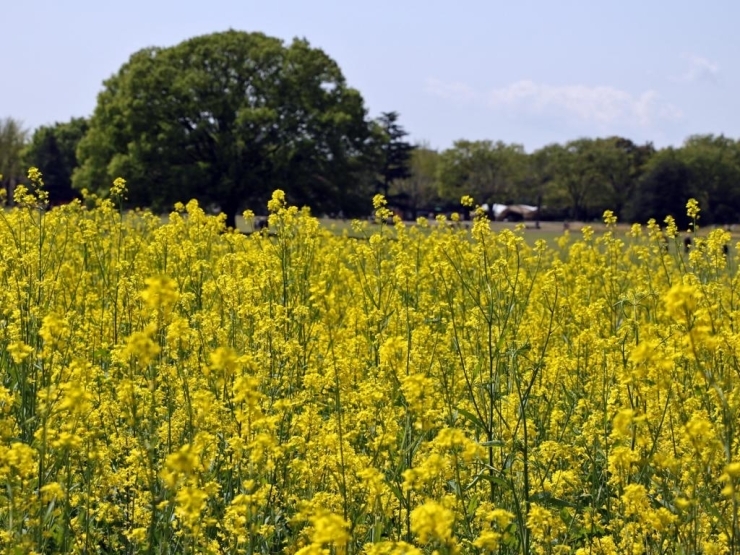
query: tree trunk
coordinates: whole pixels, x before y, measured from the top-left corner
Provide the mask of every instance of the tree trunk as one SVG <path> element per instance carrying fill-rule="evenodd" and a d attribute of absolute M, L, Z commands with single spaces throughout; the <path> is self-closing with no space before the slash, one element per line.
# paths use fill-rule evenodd
<path fill-rule="evenodd" d="M 14 195 L 17 183 L 17 179 L 11 176 L 8 182 L 7 189 L 7 201 L 10 206 L 15 206 Z"/>
<path fill-rule="evenodd" d="M 624 205 L 625 203 L 619 200 L 618 199 L 615 203 L 614 210 L 616 217 L 617 215 L 618 221 L 622 221 L 622 212 L 624 209 Z"/>
<path fill-rule="evenodd" d="M 223 210 L 226 215 L 226 219 L 225 224 L 228 229 L 237 229 L 236 222 L 237 208 L 237 204 L 234 202 L 227 202 L 227 203 Z"/>

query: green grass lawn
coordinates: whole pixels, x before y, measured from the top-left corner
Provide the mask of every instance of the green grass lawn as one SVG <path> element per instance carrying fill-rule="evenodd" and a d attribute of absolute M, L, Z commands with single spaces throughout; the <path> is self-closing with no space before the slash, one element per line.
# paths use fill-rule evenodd
<path fill-rule="evenodd" d="M 555 240 L 562 236 L 565 231 L 564 222 L 540 222 L 540 227 L 536 228 L 534 222 L 522 222 L 525 227 L 522 232 L 528 243 L 532 244 L 541 239 L 546 241 L 553 247 Z M 353 228 L 351 219 L 339 220 L 341 219 L 320 218 L 321 225 L 339 235 L 346 234 L 350 237 L 361 238 L 379 229 L 379 225 L 372 223 L 367 223 L 367 230 L 365 234 L 357 233 Z M 602 222 L 570 222 L 568 225 L 570 234 L 576 237 L 580 236 L 583 227 L 590 226 L 597 236 L 606 230 L 606 225 Z M 515 230 L 519 224 L 512 222 L 491 222 L 491 226 L 494 231 L 501 231 L 505 229 Z M 244 220 L 241 216 L 237 216 L 237 228 L 241 231 L 247 233 L 254 231 L 253 226 Z M 621 223 L 616 226 L 616 235 L 625 235 L 631 229 L 631 224 Z M 709 226 L 699 229 L 699 235 L 704 236 L 716 227 Z M 459 226 L 469 229 L 473 223 L 469 221 L 462 221 Z M 734 231 L 732 242 L 740 240 L 740 232 Z M 439 224 L 435 221 L 430 221 L 430 230 Z M 408 226 L 415 226 L 416 222 L 404 222 Z"/>

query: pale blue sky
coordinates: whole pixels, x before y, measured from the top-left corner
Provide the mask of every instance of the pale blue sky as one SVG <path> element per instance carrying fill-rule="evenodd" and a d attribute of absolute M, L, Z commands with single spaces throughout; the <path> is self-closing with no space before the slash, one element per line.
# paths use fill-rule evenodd
<path fill-rule="evenodd" d="M 95 0 L 0 0 L 0 117 L 18 117 L 29 127 L 91 114 L 104 79 L 115 73 L 132 52 L 147 46 L 169 46 L 195 35 L 228 29 L 258 31 L 287 40 L 302 36 L 337 60 L 350 85 L 360 90 L 372 117 L 395 109 L 414 140 L 427 140 L 435 148 L 447 148 L 458 138 L 499 140 L 522 143 L 530 151 L 550 142 L 563 142 L 583 136 L 623 135 L 641 143 L 650 139 L 658 146 L 679 145 L 692 133 L 716 133 L 740 139 L 740 3 L 736 0 L 619 0 L 528 0 L 503 2 L 494 0 L 377 0 L 366 2 L 330 0 L 292 1 L 210 0 L 202 3 L 191 0 Z"/>

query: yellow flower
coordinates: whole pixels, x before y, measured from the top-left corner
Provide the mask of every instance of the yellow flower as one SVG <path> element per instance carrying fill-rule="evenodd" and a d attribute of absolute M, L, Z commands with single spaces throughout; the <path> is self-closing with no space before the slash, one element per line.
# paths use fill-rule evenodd
<path fill-rule="evenodd" d="M 178 490 L 176 494 L 176 503 L 175 516 L 179 519 L 189 528 L 200 528 L 202 521 L 201 517 L 206 505 L 208 495 L 206 491 L 197 487 L 187 486 Z"/>
<path fill-rule="evenodd" d="M 35 186 L 39 187 L 43 186 L 43 181 L 41 172 L 35 167 L 30 167 L 28 171 L 28 178 Z"/>
<path fill-rule="evenodd" d="M 631 436 L 631 428 L 634 418 L 634 410 L 630 409 L 621 409 L 614 418 L 613 421 L 612 437 L 616 439 L 625 439 Z"/>
<path fill-rule="evenodd" d="M 725 467 L 725 472 L 730 478 L 735 479 L 740 478 L 740 462 L 732 462 Z"/>
<path fill-rule="evenodd" d="M 411 530 L 423 545 L 432 541 L 438 541 L 444 544 L 450 543 L 452 539 L 452 529 L 455 519 L 454 513 L 450 510 L 435 501 L 429 501 L 417 507 L 412 511 L 410 516 L 411 524 Z"/>
<path fill-rule="evenodd" d="M 126 182 L 123 178 L 119 177 L 114 180 L 114 181 L 112 186 L 110 190 L 111 197 L 118 198 L 124 198 L 127 190 Z"/>
<path fill-rule="evenodd" d="M 64 489 L 60 483 L 56 482 L 52 482 L 46 484 L 42 486 L 40 491 L 42 499 L 45 503 L 49 503 L 53 501 L 60 500 L 64 499 L 65 495 Z"/>
<path fill-rule="evenodd" d="M 23 362 L 27 358 L 34 352 L 34 349 L 21 341 L 16 341 L 7 345 L 7 350 L 11 357 L 14 363 L 19 364 Z"/>
<path fill-rule="evenodd" d="M 277 212 L 285 206 L 286 200 L 286 196 L 283 190 L 275 190 L 272 195 L 271 199 L 268 202 L 268 210 L 273 213 Z"/>
<path fill-rule="evenodd" d="M 383 208 L 383 207 L 387 206 L 387 201 L 383 195 L 381 194 L 377 194 L 373 197 L 372 201 L 373 207 L 376 210 Z"/>
<path fill-rule="evenodd" d="M 690 218 L 694 219 L 698 218 L 700 210 L 699 204 L 697 200 L 691 197 L 686 204 L 687 214 Z"/>
<path fill-rule="evenodd" d="M 152 363 L 157 356 L 161 351 L 160 346 L 151 338 L 155 330 L 151 326 L 144 330 L 132 333 L 126 340 L 125 347 L 123 352 L 126 357 L 132 357 L 136 359 L 141 366 L 146 366 Z"/>
<path fill-rule="evenodd" d="M 574 555 L 620 555 L 620 551 L 611 536 L 602 536 L 600 537 L 594 537 L 587 547 L 579 548 Z"/>
<path fill-rule="evenodd" d="M 687 322 L 687 318 L 696 310 L 697 306 L 696 292 L 695 288 L 689 285 L 685 285 L 679 283 L 669 289 L 664 298 L 666 309 L 669 315 L 676 320 L 683 323 Z"/>
<path fill-rule="evenodd" d="M 349 539 L 348 529 L 349 525 L 343 518 L 333 513 L 322 512 L 312 517 L 311 521 L 313 528 L 311 535 L 312 542 L 316 544 L 328 544 L 338 546 L 344 545 Z"/>
<path fill-rule="evenodd" d="M 644 486 L 640 484 L 629 484 L 624 488 L 624 492 L 621 498 L 624 505 L 624 515 L 628 517 L 631 516 L 645 516 L 646 512 L 650 510 L 648 497 Z"/>
<path fill-rule="evenodd" d="M 144 301 L 151 309 L 161 309 L 168 311 L 179 300 L 179 294 L 176 283 L 171 279 L 165 276 L 150 277 L 145 280 L 147 287 L 141 294 Z"/>
<path fill-rule="evenodd" d="M 664 222 L 666 225 L 666 236 L 669 238 L 674 238 L 678 235 L 678 230 L 674 217 L 669 215 L 665 218 Z"/>
<path fill-rule="evenodd" d="M 417 547 L 402 541 L 397 542 L 391 541 L 381 541 L 374 543 L 365 545 L 363 549 L 366 555 L 422 555 L 423 551 L 418 548 Z"/>
<path fill-rule="evenodd" d="M 536 503 L 532 503 L 527 519 L 527 525 L 534 535 L 541 538 L 549 537 L 550 533 L 549 528 L 553 517 L 547 509 Z"/>
<path fill-rule="evenodd" d="M 211 368 L 219 372 L 225 377 L 233 376 L 237 367 L 238 355 L 232 348 L 226 347 L 220 347 L 210 354 Z"/>
<path fill-rule="evenodd" d="M 501 533 L 490 530 L 483 530 L 480 534 L 473 542 L 473 545 L 478 548 L 493 552 L 498 549 L 501 541 L 502 535 Z"/>
<path fill-rule="evenodd" d="M 162 471 L 161 475 L 167 486 L 174 489 L 181 478 L 187 478 L 193 475 L 199 467 L 200 463 L 199 456 L 190 444 L 181 447 L 178 451 L 167 456 L 165 462 L 165 467 Z"/>
<path fill-rule="evenodd" d="M 125 182 L 116 180 L 107 199 L 87 193 L 84 202 L 40 211 L 44 193 L 35 185 L 15 189 L 23 205 L 0 212 L 0 482 L 0 552 L 51 552 L 58 548 L 59 531 L 113 553 L 150 550 L 151 534 L 194 553 L 286 550 L 302 554 L 419 555 L 423 552 L 522 552 L 526 533 L 531 553 L 730 552 L 732 512 L 740 497 L 740 464 L 735 456 L 736 416 L 740 411 L 736 364 L 740 349 L 740 295 L 728 230 L 696 236 L 688 260 L 671 217 L 633 226 L 629 236 L 615 230 L 614 213 L 604 213 L 605 226 L 574 234 L 502 230 L 476 208 L 471 234 L 455 232 L 444 216 L 420 226 L 387 225 L 392 215 L 384 196 L 373 199 L 379 227 L 366 220 L 334 229 L 287 202 L 285 192 L 275 191 L 270 201 L 271 234 L 224 233 L 223 218 L 210 216 L 195 200 L 178 204 L 166 220 L 145 210 L 117 213 L 110 198 L 125 193 Z M 525 464 L 529 464 L 530 510 L 523 511 Z"/>
<path fill-rule="evenodd" d="M 52 348 L 58 346 L 68 333 L 69 329 L 68 323 L 58 315 L 53 313 L 51 313 L 43 317 L 41 329 L 39 331 L 39 335 L 44 341 L 45 347 Z"/>

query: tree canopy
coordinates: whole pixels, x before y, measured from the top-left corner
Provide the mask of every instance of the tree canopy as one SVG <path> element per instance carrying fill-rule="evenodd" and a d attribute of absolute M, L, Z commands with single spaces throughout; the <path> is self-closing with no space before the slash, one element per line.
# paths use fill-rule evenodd
<path fill-rule="evenodd" d="M 623 221 L 663 220 L 667 214 L 683 222 L 686 201 L 693 196 L 701 203 L 703 224 L 740 223 L 740 141 L 721 135 L 694 135 L 679 147 L 655 148 L 652 143 L 637 144 L 625 137 L 581 138 L 527 152 L 521 144 L 490 140 L 459 140 L 447 149 L 436 150 L 428 144 L 411 144 L 396 111 L 383 112 L 374 120 L 369 119 L 361 94 L 348 85 L 336 61 L 301 38 L 288 43 L 263 34 L 231 30 L 195 37 L 171 47 L 149 47 L 134 53 L 118 72 L 105 81 L 92 117 L 38 128 L 28 142 L 29 132 L 15 119 L 0 120 L 0 175 L 8 197 L 31 165 L 40 168 L 53 203 L 67 201 L 83 187 L 104 197 L 115 177 L 127 179 L 129 205 L 149 207 L 160 212 L 171 208 L 175 202 L 196 198 L 206 207 L 224 211 L 227 225 L 236 225 L 236 215 L 246 207 L 262 213 L 273 190 L 284 189 L 290 203 L 310 206 L 315 212 L 355 216 L 368 215 L 373 194 L 383 192 L 396 210 L 414 218 L 421 211 L 459 210 L 462 195 L 471 195 L 478 204 L 529 204 L 538 206 L 537 215 L 543 219 L 594 220 L 609 208 Z"/>
<path fill-rule="evenodd" d="M 415 219 L 418 215 L 420 209 L 430 210 L 438 205 L 440 201 L 437 183 L 437 175 L 438 165 L 440 154 L 426 143 L 420 143 L 410 152 L 408 176 L 402 179 L 394 181 L 391 190 L 395 199 L 400 199 L 411 217 Z"/>
<path fill-rule="evenodd" d="M 652 143 L 637 144 L 625 137 L 581 138 L 562 144 L 553 143 L 527 154 L 521 145 L 500 142 L 460 140 L 441 152 L 425 148 L 423 155 L 435 164 L 420 165 L 412 158 L 413 177 L 400 181 L 395 190 L 402 191 L 424 183 L 424 193 L 415 204 L 420 208 L 440 203 L 453 210 L 462 195 L 471 194 L 478 203 L 526 203 L 542 207 L 538 214 L 546 219 L 570 218 L 588 221 L 600 217 L 605 209 L 613 210 L 620 220 L 645 222 L 652 217 L 661 223 L 668 214 L 685 224 L 686 201 L 693 197 L 699 200 L 702 210 L 702 222 L 706 224 L 740 223 L 740 142 L 720 135 L 697 135 L 689 137 L 681 147 L 656 150 Z"/>
<path fill-rule="evenodd" d="M 49 194 L 49 200 L 52 205 L 70 201 L 79 194 L 72 188 L 72 174 L 77 165 L 76 149 L 88 128 L 88 121 L 84 118 L 74 118 L 68 122 L 39 127 L 34 132 L 23 156 L 25 167 L 37 167 L 43 175 L 45 188 Z"/>
<path fill-rule="evenodd" d="M 321 50 L 298 38 L 287 46 L 280 40 L 260 33 L 229 31 L 196 37 L 169 48 L 146 48 L 132 55 L 118 73 L 105 82 L 87 132 L 78 149 L 80 167 L 72 175 L 75 188 L 104 189 L 117 176 L 127 177 L 130 203 L 162 209 L 179 200 L 191 198 L 218 205 L 227 215 L 227 225 L 235 226 L 235 214 L 248 205 L 263 206 L 272 189 L 284 189 L 292 202 L 309 205 L 319 210 L 342 209 L 351 212 L 356 203 L 358 174 L 366 170 L 365 159 L 372 137 L 362 97 L 355 89 L 348 87 L 338 65 Z"/>
<path fill-rule="evenodd" d="M 7 117 L 7 118 L 0 120 L 0 184 L 5 191 L 5 193 L 11 200 L 14 187 L 24 177 L 25 173 L 22 162 L 22 154 L 27 142 L 28 134 L 28 130 L 24 128 L 21 122 L 15 119 Z"/>
<path fill-rule="evenodd" d="M 410 167 L 411 159 L 415 146 L 404 140 L 408 134 L 398 122 L 399 114 L 395 112 L 383 112 L 376 122 L 379 128 L 380 139 L 379 144 L 380 172 L 379 189 L 387 197 L 391 186 L 395 181 L 411 178 L 412 173 Z"/>
<path fill-rule="evenodd" d="M 440 195 L 450 201 L 458 201 L 464 195 L 471 195 L 482 204 L 505 203 L 516 197 L 515 190 L 516 184 L 522 179 L 526 157 L 523 146 L 516 144 L 508 144 L 501 142 L 460 140 L 455 142 L 452 148 L 446 150 L 441 154 L 437 172 Z"/>

